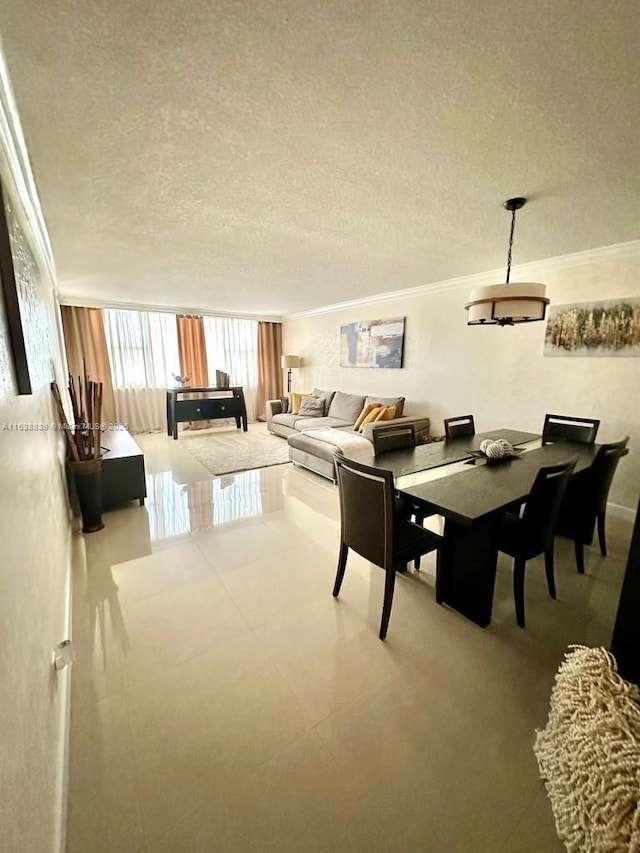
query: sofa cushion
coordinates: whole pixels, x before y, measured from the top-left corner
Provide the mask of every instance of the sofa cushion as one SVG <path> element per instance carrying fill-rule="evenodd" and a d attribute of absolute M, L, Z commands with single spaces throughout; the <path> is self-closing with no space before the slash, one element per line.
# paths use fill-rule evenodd
<path fill-rule="evenodd" d="M 296 422 L 300 420 L 300 416 L 298 414 L 286 413 L 280 413 L 272 417 L 272 423 L 279 424 L 287 427 L 292 429 L 296 428 Z"/>
<path fill-rule="evenodd" d="M 298 412 L 299 417 L 322 418 L 324 414 L 324 401 L 318 397 L 312 396 L 304 396 Z"/>
<path fill-rule="evenodd" d="M 404 397 L 389 397 L 389 398 L 377 396 L 367 396 L 365 399 L 365 404 L 372 402 L 383 406 L 396 405 L 395 417 L 398 418 L 402 416 L 404 407 L 405 399 Z"/>
<path fill-rule="evenodd" d="M 320 418 L 302 418 L 298 415 L 296 419 L 295 427 L 299 432 L 308 429 L 329 428 L 342 428 L 346 427 L 350 429 L 352 428 L 352 424 L 350 422 L 346 422 L 340 419 L 327 416 Z"/>
<path fill-rule="evenodd" d="M 327 415 L 331 403 L 335 394 L 335 391 L 325 391 L 314 387 L 312 394 L 317 397 L 323 400 L 324 404 L 324 414 Z"/>
<path fill-rule="evenodd" d="M 365 400 L 364 396 L 357 395 L 336 391 L 329 408 L 328 416 L 340 419 L 349 423 L 354 424 L 363 408 Z"/>

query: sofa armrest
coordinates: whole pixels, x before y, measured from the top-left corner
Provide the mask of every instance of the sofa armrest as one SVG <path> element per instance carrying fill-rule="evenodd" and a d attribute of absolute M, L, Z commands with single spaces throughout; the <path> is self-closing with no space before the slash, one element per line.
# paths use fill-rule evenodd
<path fill-rule="evenodd" d="M 282 400 L 278 399 L 273 400 L 266 400 L 266 406 L 267 428 L 271 432 L 271 422 L 274 415 L 279 414 L 283 412 L 283 405 Z"/>
<path fill-rule="evenodd" d="M 373 435 L 375 430 L 384 427 L 395 425 L 404 425 L 413 424 L 416 432 L 417 444 L 425 443 L 430 433 L 430 421 L 428 417 L 418 416 L 408 417 L 404 416 L 399 418 L 365 424 L 361 434 L 366 438 L 373 443 Z"/>

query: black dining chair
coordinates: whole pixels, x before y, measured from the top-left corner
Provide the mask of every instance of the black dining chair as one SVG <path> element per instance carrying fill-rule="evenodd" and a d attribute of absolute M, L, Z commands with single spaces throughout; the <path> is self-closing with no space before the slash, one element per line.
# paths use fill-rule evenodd
<path fill-rule="evenodd" d="M 563 499 L 555 533 L 574 540 L 577 569 L 579 573 L 584 574 L 584 546 L 592 543 L 596 521 L 601 555 L 606 556 L 605 520 L 607 499 L 611 484 L 620 459 L 628 453 L 628 446 L 629 436 L 620 441 L 601 445 L 590 467 L 578 473 L 569 484 Z"/>
<path fill-rule="evenodd" d="M 394 481 L 392 472 L 372 467 L 346 458 L 340 451 L 336 451 L 335 458 L 339 492 L 341 520 L 341 533 L 338 565 L 332 596 L 338 597 L 344 576 L 349 548 L 385 570 L 385 589 L 379 637 L 382 641 L 386 637 L 394 592 L 396 572 L 401 570 L 418 557 L 438 549 L 442 541 L 442 537 L 408 520 L 403 513 L 396 510 Z"/>
<path fill-rule="evenodd" d="M 378 456 L 386 452 L 401 449 L 413 448 L 416 444 L 416 439 L 415 428 L 413 424 L 399 425 L 394 424 L 386 426 L 378 426 L 372 431 L 374 451 L 374 455 Z"/>
<path fill-rule="evenodd" d="M 375 457 L 394 450 L 415 448 L 417 441 L 414 424 L 406 425 L 391 425 L 379 427 L 373 431 L 374 453 Z M 418 525 L 423 525 L 426 518 L 436 514 L 425 509 L 421 504 L 398 498 L 397 503 L 397 508 L 415 521 Z M 420 569 L 420 557 L 417 557 L 414 562 L 415 568 Z"/>
<path fill-rule="evenodd" d="M 444 420 L 445 435 L 447 440 L 465 436 L 471 436 L 475 435 L 475 428 L 473 415 L 466 415 L 450 418 Z"/>
<path fill-rule="evenodd" d="M 550 596 L 555 599 L 556 595 L 554 572 L 554 534 L 563 497 L 578 457 L 574 457 L 566 462 L 544 467 L 539 470 L 520 517 L 506 512 L 498 521 L 497 537 L 498 549 L 514 558 L 514 597 L 517 623 L 521 628 L 525 628 L 524 583 L 526 562 L 544 552 L 547 582 Z"/>
<path fill-rule="evenodd" d="M 600 423 L 600 420 L 552 414 L 546 414 L 542 434 L 542 445 L 562 441 L 590 444 L 594 443 Z"/>

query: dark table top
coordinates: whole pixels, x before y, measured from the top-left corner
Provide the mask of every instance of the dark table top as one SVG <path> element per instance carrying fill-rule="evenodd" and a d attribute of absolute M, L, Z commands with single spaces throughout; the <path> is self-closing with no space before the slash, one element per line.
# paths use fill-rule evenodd
<path fill-rule="evenodd" d="M 502 511 L 510 504 L 523 499 L 529 494 L 538 471 L 542 467 L 577 457 L 575 473 L 589 467 L 597 451 L 597 445 L 579 444 L 565 442 L 548 445 L 528 451 L 517 457 L 494 466 L 469 464 L 469 469 L 433 480 L 399 489 L 400 493 L 420 502 L 428 509 L 463 524 L 471 524 L 484 517 Z M 499 430 L 492 433 L 497 438 Z"/>
<path fill-rule="evenodd" d="M 374 458 L 366 464 L 393 472 L 394 478 L 413 473 L 472 458 L 471 450 L 479 450 L 481 442 L 487 438 L 503 438 L 515 446 L 542 438 L 540 434 L 504 429 L 497 429 L 488 432 L 424 445 L 419 445 L 414 448 L 389 452 Z M 348 450 L 344 453 L 348 457 Z"/>

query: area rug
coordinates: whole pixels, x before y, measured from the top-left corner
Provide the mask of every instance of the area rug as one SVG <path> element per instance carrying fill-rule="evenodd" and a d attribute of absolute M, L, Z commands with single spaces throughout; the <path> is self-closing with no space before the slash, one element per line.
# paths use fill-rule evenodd
<path fill-rule="evenodd" d="M 286 440 L 259 429 L 252 432 L 251 425 L 246 433 L 240 430 L 226 431 L 218 433 L 205 433 L 192 437 L 179 439 L 179 445 L 193 456 L 214 474 L 218 475 L 288 463 L 289 462 L 288 445 Z"/>

